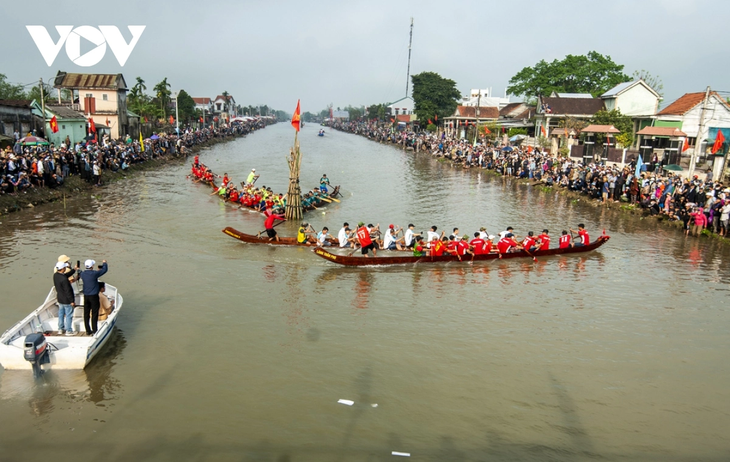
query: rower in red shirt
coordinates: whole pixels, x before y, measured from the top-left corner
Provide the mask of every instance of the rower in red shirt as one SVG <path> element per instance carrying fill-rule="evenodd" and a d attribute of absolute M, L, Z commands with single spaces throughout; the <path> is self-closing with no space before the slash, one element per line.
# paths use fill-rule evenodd
<path fill-rule="evenodd" d="M 566 230 L 563 230 L 561 235 L 559 239 L 559 249 L 563 249 L 571 247 L 571 237 Z"/>
<path fill-rule="evenodd" d="M 510 253 L 514 252 L 519 244 L 514 240 L 514 234 L 508 232 L 504 237 L 499 240 L 497 245 L 498 253 L 501 254 Z"/>
<path fill-rule="evenodd" d="M 480 237 L 480 233 L 475 231 L 474 238 L 468 243 L 472 248 L 474 255 L 481 255 L 489 252 L 485 252 L 486 241 Z"/>
<path fill-rule="evenodd" d="M 578 226 L 578 230 L 577 233 L 580 240 L 579 242 L 574 242 L 572 246 L 575 247 L 579 247 L 586 246 L 590 244 L 590 239 L 588 233 L 585 229 L 585 225 L 581 222 Z M 571 236 L 574 231 L 570 228 Z"/>
<path fill-rule="evenodd" d="M 374 244 L 370 236 L 370 230 L 365 226 L 363 222 L 358 222 L 358 228 L 356 234 L 358 240 L 361 246 L 361 254 L 369 258 L 368 251 L 372 249 L 374 257 L 378 255 Z"/>
<path fill-rule="evenodd" d="M 538 249 L 541 250 L 548 250 L 549 248 L 550 242 L 550 238 L 548 234 L 549 233 L 548 229 L 543 229 L 542 233 L 536 237 L 539 242 L 539 246 Z"/>
<path fill-rule="evenodd" d="M 523 239 L 522 244 L 523 249 L 525 249 L 529 252 L 531 252 L 537 250 L 536 246 L 536 242 L 534 238 L 534 233 L 531 231 L 529 231 L 527 236 Z"/>
<path fill-rule="evenodd" d="M 435 240 L 431 242 L 431 255 L 436 256 L 442 256 L 445 250 L 446 250 L 446 246 L 442 240 L 440 239 L 435 239 Z"/>
<path fill-rule="evenodd" d="M 285 216 L 276 214 L 268 207 L 263 214 L 267 217 L 264 222 L 264 226 L 270 241 L 274 240 L 279 241 L 279 238 L 275 229 L 274 229 L 274 221 L 278 219 L 278 220 L 285 221 Z"/>
<path fill-rule="evenodd" d="M 229 182 L 229 179 L 227 173 L 224 173 L 224 175 L 222 181 L 223 186 L 227 186 Z"/>
<path fill-rule="evenodd" d="M 474 256 L 474 252 L 470 251 L 470 246 L 466 239 L 459 239 L 457 242 L 456 250 L 457 248 L 458 255 L 462 256 L 466 254 L 470 254 L 470 255 Z"/>

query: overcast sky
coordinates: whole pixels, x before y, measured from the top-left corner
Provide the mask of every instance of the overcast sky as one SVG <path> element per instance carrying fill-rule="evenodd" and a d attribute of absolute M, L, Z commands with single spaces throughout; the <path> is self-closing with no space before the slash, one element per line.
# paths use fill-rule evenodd
<path fill-rule="evenodd" d="M 491 88 L 496 96 L 503 96 L 509 79 L 525 66 L 594 50 L 625 66 L 626 75 L 642 68 L 663 80 L 665 104 L 688 92 L 704 91 L 707 85 L 720 91 L 730 90 L 727 79 L 729 64 L 724 36 L 730 5 L 728 0 L 637 0 L 495 1 L 485 0 L 442 2 L 398 0 L 382 1 L 188 1 L 97 1 L 56 0 L 28 2 L 3 1 L 0 10 L 1 72 L 16 84 L 52 78 L 58 72 L 123 73 L 130 89 L 138 75 L 146 81 L 149 94 L 154 84 L 167 77 L 173 90 L 184 89 L 193 96 L 214 97 L 226 90 L 242 105 L 266 104 L 291 113 L 300 97 L 303 111 L 318 112 L 331 102 L 337 107 L 395 101 L 405 95 L 410 17 L 414 18 L 411 74 L 431 70 L 455 81 L 462 94 L 473 88 Z M 47 66 L 25 26 L 45 25 L 54 41 L 59 38 L 54 25 L 117 25 L 128 42 L 131 37 L 126 25 L 146 25 L 146 29 L 123 68 L 108 48 L 102 61 L 91 67 L 79 67 L 69 59 L 63 47 L 51 67 Z"/>

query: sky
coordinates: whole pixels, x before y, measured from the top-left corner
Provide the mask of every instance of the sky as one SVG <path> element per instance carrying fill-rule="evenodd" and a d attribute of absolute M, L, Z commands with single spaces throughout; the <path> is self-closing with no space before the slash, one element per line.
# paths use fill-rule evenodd
<path fill-rule="evenodd" d="M 563 59 L 567 54 L 582 55 L 594 50 L 625 66 L 626 75 L 643 69 L 660 78 L 664 86 L 664 106 L 687 92 L 703 92 L 708 85 L 718 91 L 730 91 L 725 76 L 730 75 L 724 33 L 730 6 L 728 0 L 579 0 L 506 2 L 488 0 L 439 2 L 422 0 L 358 1 L 169 1 L 141 0 L 94 2 L 71 0 L 41 0 L 30 3 L 4 1 L 0 6 L 1 72 L 13 83 L 27 84 L 52 78 L 58 71 L 84 73 L 122 73 L 130 89 L 138 75 L 146 81 L 150 95 L 154 84 L 167 77 L 173 91 L 183 89 L 194 97 L 212 97 L 228 90 L 239 105 L 267 105 L 291 113 L 301 98 L 302 111 L 319 112 L 329 104 L 340 107 L 393 102 L 405 96 L 410 18 L 414 20 L 410 75 L 430 70 L 455 81 L 464 95 L 472 88 L 491 88 L 494 96 L 504 96 L 509 79 L 523 68 L 544 60 Z M 132 37 L 127 25 L 147 26 L 123 67 L 119 64 L 109 46 L 100 62 L 87 68 L 76 65 L 63 47 L 49 68 L 25 26 L 44 25 L 53 41 L 58 41 L 57 25 L 80 26 L 115 25 L 128 42 Z M 81 39 L 81 54 L 95 47 Z"/>

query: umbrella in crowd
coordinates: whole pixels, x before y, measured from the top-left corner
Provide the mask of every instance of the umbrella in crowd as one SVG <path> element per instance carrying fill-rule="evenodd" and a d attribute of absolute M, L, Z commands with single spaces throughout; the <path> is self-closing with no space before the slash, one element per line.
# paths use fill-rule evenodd
<path fill-rule="evenodd" d="M 525 135 L 517 134 L 519 135 L 515 135 L 510 138 L 509 139 L 510 142 L 522 141 L 522 140 L 526 139 L 526 137 Z"/>
<path fill-rule="evenodd" d="M 153 140 L 158 140 L 159 138 L 159 136 L 155 134 L 154 134 L 148 139 Z"/>
<path fill-rule="evenodd" d="M 676 164 L 669 164 L 664 166 L 663 165 L 663 170 L 674 171 L 683 171 L 683 168 Z"/>
<path fill-rule="evenodd" d="M 502 151 L 510 152 L 514 150 L 513 149 L 511 146 L 506 146 L 502 148 Z"/>
<path fill-rule="evenodd" d="M 19 140 L 19 143 L 24 146 L 30 146 L 49 145 L 50 143 L 46 140 L 42 138 L 34 136 L 28 136 Z"/>

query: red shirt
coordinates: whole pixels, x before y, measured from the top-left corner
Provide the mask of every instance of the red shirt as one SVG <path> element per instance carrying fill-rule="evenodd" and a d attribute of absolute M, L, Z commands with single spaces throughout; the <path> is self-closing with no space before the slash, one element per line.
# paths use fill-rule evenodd
<path fill-rule="evenodd" d="M 225 174 L 222 180 L 222 184 L 226 187 L 229 181 L 229 179 Z"/>
<path fill-rule="evenodd" d="M 230 197 L 229 196 L 230 201 L 237 202 L 238 200 L 238 192 L 235 190 L 231 192 Z"/>
<path fill-rule="evenodd" d="M 570 235 L 565 234 L 567 235 L 561 235 L 559 241 L 559 248 L 561 249 L 570 247 L 570 239 L 571 239 Z"/>
<path fill-rule="evenodd" d="M 524 248 L 528 250 L 536 244 L 535 240 L 532 237 L 528 236 L 522 241 L 523 248 Z"/>
<path fill-rule="evenodd" d="M 506 237 L 499 240 L 497 245 L 499 253 L 507 253 L 511 248 L 516 246 L 518 244 L 512 238 L 508 238 Z"/>
<path fill-rule="evenodd" d="M 582 229 L 578 231 L 578 234 L 582 244 L 587 245 L 590 243 L 589 235 L 588 232 L 584 229 Z"/>
<path fill-rule="evenodd" d="M 364 226 L 360 228 L 359 228 L 356 233 L 358 240 L 361 246 L 364 247 L 368 246 L 373 243 L 370 237 L 369 230 Z"/>
<path fill-rule="evenodd" d="M 437 256 L 442 256 L 446 247 L 442 241 L 438 240 L 434 242 L 432 250 L 432 255 Z"/>
<path fill-rule="evenodd" d="M 540 250 L 546 250 L 549 248 L 550 242 L 550 238 L 548 234 L 543 233 L 538 236 L 538 239 L 541 243 Z"/>
<path fill-rule="evenodd" d="M 480 255 L 486 253 L 488 253 L 484 251 L 485 243 L 484 239 L 478 238 L 474 238 L 469 244 L 475 249 L 473 250 L 475 255 Z"/>
<path fill-rule="evenodd" d="M 454 240 L 449 242 L 447 246 L 448 251 L 454 253 L 454 252 L 458 254 L 458 250 L 457 248 L 458 242 Z"/>
<path fill-rule="evenodd" d="M 274 221 L 278 218 L 280 220 L 284 218 L 280 215 L 275 214 L 268 211 L 263 212 L 267 218 L 266 219 L 264 223 L 265 229 L 272 229 Z"/>
<path fill-rule="evenodd" d="M 491 251 L 493 247 L 493 243 L 489 240 L 485 242 L 484 253 L 485 254 L 489 254 Z"/>
<path fill-rule="evenodd" d="M 464 240 L 460 240 L 458 241 L 457 242 L 457 246 L 456 246 L 458 254 L 463 256 L 469 248 L 469 244 Z"/>

